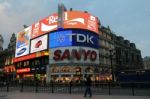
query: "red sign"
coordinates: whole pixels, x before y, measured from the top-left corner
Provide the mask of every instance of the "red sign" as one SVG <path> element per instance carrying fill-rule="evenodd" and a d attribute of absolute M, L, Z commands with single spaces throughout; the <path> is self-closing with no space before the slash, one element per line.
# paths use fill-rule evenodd
<path fill-rule="evenodd" d="M 14 72 L 15 72 L 15 66 L 11 65 L 10 66 L 6 66 L 4 67 L 4 71 L 9 73 Z"/>
<path fill-rule="evenodd" d="M 60 61 L 62 61 L 66 59 L 68 60 L 72 59 L 70 58 L 73 57 L 78 60 L 82 60 L 81 59 L 82 56 L 85 62 L 89 57 L 91 61 L 95 61 L 97 57 L 97 55 L 95 51 L 87 50 L 87 51 L 83 49 L 82 52 L 77 50 L 78 49 L 73 49 L 73 51 L 69 51 L 69 49 L 67 49 L 63 52 L 63 54 L 61 50 L 56 50 L 54 53 L 54 57 L 52 58 L 56 61 L 62 60 Z"/>
<path fill-rule="evenodd" d="M 92 14 L 82 12 L 80 11 L 68 11 L 64 13 L 64 19 L 63 28 L 77 28 L 84 29 L 92 31 L 96 33 L 100 33 L 98 31 L 98 18 L 91 15 Z M 32 25 L 32 32 L 31 37 L 33 38 L 37 37 L 41 35 L 57 29 L 58 25 L 58 15 L 59 14 L 55 13 L 54 14 L 45 18 L 41 20 L 35 24 Z"/>
<path fill-rule="evenodd" d="M 25 68 L 21 69 L 17 69 L 17 73 L 23 73 L 30 72 L 30 68 Z"/>
<path fill-rule="evenodd" d="M 19 62 L 25 60 L 32 59 L 38 57 L 49 55 L 47 51 L 42 51 L 44 52 L 39 52 L 31 54 L 24 56 L 16 58 L 14 58 L 14 63 L 17 62 Z"/>
<path fill-rule="evenodd" d="M 40 35 L 42 35 L 40 31 L 41 29 L 41 24 L 42 23 L 38 22 L 32 25 L 32 29 L 31 38 L 34 38 Z"/>

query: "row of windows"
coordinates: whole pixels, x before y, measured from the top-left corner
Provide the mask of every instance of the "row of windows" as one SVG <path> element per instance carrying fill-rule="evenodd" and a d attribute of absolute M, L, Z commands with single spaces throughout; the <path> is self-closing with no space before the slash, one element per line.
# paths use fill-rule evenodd
<path fill-rule="evenodd" d="M 113 38 L 108 34 L 106 34 L 108 33 L 111 31 L 107 30 L 104 32 L 101 32 L 100 31 L 100 35 L 110 40 Z M 106 33 L 104 33 L 106 32 L 108 32 Z"/>
<path fill-rule="evenodd" d="M 102 57 L 100 59 L 100 63 L 103 64 L 105 64 L 109 66 L 111 65 L 110 58 Z"/>
<path fill-rule="evenodd" d="M 112 48 L 113 50 L 114 46 L 114 45 L 106 40 L 102 40 L 102 38 L 99 42 L 99 44 L 108 48 Z"/>
<path fill-rule="evenodd" d="M 45 58 L 41 58 L 28 61 L 20 62 L 16 64 L 16 66 L 17 68 L 28 67 L 30 66 L 31 67 L 42 65 L 47 65 L 48 63 L 48 58 L 44 57 Z"/>

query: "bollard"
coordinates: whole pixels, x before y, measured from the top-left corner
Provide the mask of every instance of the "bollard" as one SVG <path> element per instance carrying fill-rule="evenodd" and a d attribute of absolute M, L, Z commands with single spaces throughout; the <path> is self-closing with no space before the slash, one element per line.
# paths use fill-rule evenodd
<path fill-rule="evenodd" d="M 23 83 L 22 81 L 21 86 L 20 92 L 23 92 Z"/>
<path fill-rule="evenodd" d="M 52 93 L 54 93 L 54 85 L 52 80 L 51 83 Z"/>
<path fill-rule="evenodd" d="M 71 94 L 72 82 L 72 80 L 69 84 L 69 93 Z"/>
<path fill-rule="evenodd" d="M 109 95 L 111 95 L 111 86 L 109 81 L 108 83 L 109 91 Z"/>
<path fill-rule="evenodd" d="M 135 94 L 134 89 L 135 85 L 134 87 L 134 82 L 131 82 L 132 93 L 133 97 Z"/>
<path fill-rule="evenodd" d="M 38 91 L 38 82 L 36 80 L 36 84 L 35 88 L 36 86 L 35 90 L 36 94 Z"/>
<path fill-rule="evenodd" d="M 9 92 L 9 83 L 7 81 L 7 92 Z"/>

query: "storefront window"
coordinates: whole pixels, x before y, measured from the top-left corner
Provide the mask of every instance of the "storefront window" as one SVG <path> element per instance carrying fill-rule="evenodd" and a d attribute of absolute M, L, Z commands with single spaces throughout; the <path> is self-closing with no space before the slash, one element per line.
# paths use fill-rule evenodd
<path fill-rule="evenodd" d="M 93 73 L 93 69 L 90 67 L 89 67 L 85 69 L 85 72 L 89 73 Z"/>
<path fill-rule="evenodd" d="M 71 69 L 68 67 L 63 67 L 61 71 L 64 72 L 71 72 Z"/>
<path fill-rule="evenodd" d="M 57 67 L 53 67 L 52 69 L 52 73 L 56 73 L 60 71 L 59 70 Z"/>

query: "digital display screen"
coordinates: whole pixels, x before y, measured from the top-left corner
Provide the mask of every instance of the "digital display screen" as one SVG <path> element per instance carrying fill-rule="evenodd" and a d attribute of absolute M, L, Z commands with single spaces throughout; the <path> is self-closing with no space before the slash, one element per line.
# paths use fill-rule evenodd
<path fill-rule="evenodd" d="M 69 35 L 73 33 L 72 32 L 70 29 L 69 31 L 65 31 L 50 33 L 49 37 L 50 35 L 49 40 L 49 47 L 52 48 L 61 47 L 68 46 L 72 46 L 72 40 L 69 40 Z"/>
<path fill-rule="evenodd" d="M 47 45 L 48 37 L 47 35 L 42 35 L 44 36 L 41 36 L 32 40 L 31 41 L 31 48 L 30 46 L 31 50 L 30 48 L 30 53 L 32 53 L 40 51 L 47 49 Z"/>
<path fill-rule="evenodd" d="M 99 48 L 98 42 L 99 40 L 99 38 L 97 34 L 87 31 L 79 30 L 68 30 L 64 31 L 60 31 L 54 32 L 49 34 L 49 48 L 65 47 L 70 46 L 81 46 L 95 48 Z"/>

